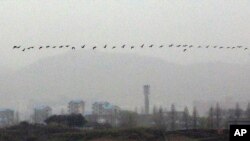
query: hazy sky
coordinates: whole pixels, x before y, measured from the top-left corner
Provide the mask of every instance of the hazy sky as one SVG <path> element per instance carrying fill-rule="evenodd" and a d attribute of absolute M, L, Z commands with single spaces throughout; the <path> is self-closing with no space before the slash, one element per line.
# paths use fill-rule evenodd
<path fill-rule="evenodd" d="M 209 45 L 233 46 L 238 45 L 249 47 L 250 27 L 250 0 L 183 0 L 81 0 L 45 0 L 41 1 L 29 0 L 2 0 L 0 3 L 0 44 L 0 66 L 16 68 L 32 62 L 44 57 L 68 51 L 68 50 L 53 51 L 49 50 L 44 51 L 20 52 L 15 52 L 11 49 L 13 45 L 35 46 L 46 45 L 63 45 L 68 44 L 77 46 L 78 45 L 87 44 L 92 46 L 97 45 L 109 44 L 116 45 L 128 44 L 132 45 L 149 44 L 153 43 L 158 45 L 171 43 L 178 44 Z M 122 49 L 115 51 L 122 52 L 144 54 L 152 56 L 158 56 L 171 62 L 182 63 L 190 63 L 204 61 L 242 62 L 244 63 L 249 60 L 249 53 L 241 50 L 236 51 L 228 50 L 221 51 L 214 49 L 196 49 L 183 53 L 181 49 L 164 49 L 137 49 L 133 51 Z"/>

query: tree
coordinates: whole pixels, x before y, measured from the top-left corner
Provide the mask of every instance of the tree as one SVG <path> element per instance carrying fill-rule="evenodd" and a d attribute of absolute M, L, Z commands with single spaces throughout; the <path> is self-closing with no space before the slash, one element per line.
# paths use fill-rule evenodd
<path fill-rule="evenodd" d="M 217 129 L 220 128 L 221 116 L 221 110 L 218 102 L 216 105 L 215 115 L 216 113 L 215 117 L 216 115 L 216 127 Z"/>
<path fill-rule="evenodd" d="M 247 106 L 246 113 L 246 117 L 249 121 L 250 119 L 250 101 Z"/>
<path fill-rule="evenodd" d="M 189 112 L 187 106 L 184 108 L 183 118 L 184 126 L 186 130 L 188 130 L 189 124 Z"/>
<path fill-rule="evenodd" d="M 214 127 L 214 108 L 212 107 L 210 107 L 208 117 L 208 127 L 211 129 L 215 128 Z"/>
<path fill-rule="evenodd" d="M 166 127 L 165 118 L 164 120 L 164 115 L 162 107 L 161 106 L 157 112 L 157 108 L 155 106 L 154 111 L 155 111 L 153 117 L 154 122 L 156 127 L 160 129 L 164 129 L 164 131 Z"/>
<path fill-rule="evenodd" d="M 241 107 L 240 109 L 239 103 L 236 103 L 235 116 L 236 120 L 238 121 L 240 119 L 242 112 Z"/>
<path fill-rule="evenodd" d="M 170 118 L 171 122 L 171 130 L 175 130 L 176 128 L 176 113 L 175 106 L 173 103 L 171 106 Z"/>
<path fill-rule="evenodd" d="M 197 129 L 198 117 L 198 115 L 196 107 L 194 107 L 193 110 L 193 129 Z"/>
<path fill-rule="evenodd" d="M 86 124 L 87 121 L 86 120 L 81 114 L 73 114 L 69 115 L 54 115 L 46 119 L 45 122 L 47 124 L 52 124 L 65 125 L 71 127 L 81 127 L 85 124 Z"/>
<path fill-rule="evenodd" d="M 137 115 L 138 117 L 137 113 L 129 111 L 121 111 L 120 116 L 120 126 L 124 128 L 132 128 L 137 126 Z"/>

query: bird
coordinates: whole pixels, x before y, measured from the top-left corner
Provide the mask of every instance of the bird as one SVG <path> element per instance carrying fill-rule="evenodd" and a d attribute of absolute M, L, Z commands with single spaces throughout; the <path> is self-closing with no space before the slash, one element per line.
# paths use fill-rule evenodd
<path fill-rule="evenodd" d="M 112 49 L 115 49 L 116 47 L 117 46 L 113 46 Z"/>
<path fill-rule="evenodd" d="M 142 44 L 141 47 L 142 49 L 144 46 L 144 44 Z"/>
<path fill-rule="evenodd" d="M 72 47 L 72 50 L 75 50 L 75 47 Z"/>
<path fill-rule="evenodd" d="M 217 48 L 217 46 L 214 46 L 214 48 Z"/>
<path fill-rule="evenodd" d="M 86 46 L 84 45 L 80 48 L 84 48 Z"/>
<path fill-rule="evenodd" d="M 105 45 L 104 48 L 107 48 L 107 45 Z"/>
<path fill-rule="evenodd" d="M 248 50 L 248 48 L 243 49 L 246 50 Z"/>
<path fill-rule="evenodd" d="M 56 46 L 53 46 L 53 48 L 56 48 Z"/>
<path fill-rule="evenodd" d="M 64 47 L 69 47 L 71 45 L 67 45 Z"/>
<path fill-rule="evenodd" d="M 131 49 L 135 48 L 133 47 L 135 46 L 131 46 Z"/>
<path fill-rule="evenodd" d="M 169 47 L 172 47 L 173 45 L 174 44 L 170 44 Z"/>
<path fill-rule="evenodd" d="M 63 46 L 59 46 L 59 48 L 63 48 Z"/>
<path fill-rule="evenodd" d="M 201 46 L 198 46 L 198 48 L 201 48 Z"/>
<path fill-rule="evenodd" d="M 22 51 L 24 52 L 25 51 L 25 47 Z"/>
<path fill-rule="evenodd" d="M 229 49 L 231 47 L 226 47 Z"/>
<path fill-rule="evenodd" d="M 222 46 L 218 49 L 221 49 L 225 47 Z"/>
<path fill-rule="evenodd" d="M 95 47 L 94 45 L 93 50 L 96 49 L 96 45 Z"/>
<path fill-rule="evenodd" d="M 125 48 L 125 45 L 123 45 L 122 48 Z"/>
<path fill-rule="evenodd" d="M 150 44 L 152 45 L 148 46 L 152 48 L 153 46 L 153 44 Z"/>
<path fill-rule="evenodd" d="M 46 48 L 49 48 L 51 46 L 46 46 Z"/>
<path fill-rule="evenodd" d="M 235 49 L 235 47 L 232 47 L 232 49 Z"/>
<path fill-rule="evenodd" d="M 17 46 L 13 46 L 13 49 L 17 48 Z"/>
<path fill-rule="evenodd" d="M 158 47 L 162 48 L 164 46 L 162 45 Z"/>
<path fill-rule="evenodd" d="M 189 45 L 183 45 L 183 47 L 187 47 Z"/>
<path fill-rule="evenodd" d="M 187 50 L 188 49 L 184 49 L 183 52 L 186 52 Z"/>
<path fill-rule="evenodd" d="M 175 47 L 180 47 L 182 45 L 178 45 Z"/>
<path fill-rule="evenodd" d="M 209 48 L 209 44 L 208 46 L 205 47 L 208 48 Z"/>
<path fill-rule="evenodd" d="M 193 47 L 193 45 L 190 45 L 189 48 Z"/>
<path fill-rule="evenodd" d="M 39 50 L 43 48 L 41 45 L 39 48 Z"/>
<path fill-rule="evenodd" d="M 30 48 L 26 48 L 29 49 L 33 49 L 35 47 L 28 47 Z"/>
<path fill-rule="evenodd" d="M 243 46 L 238 46 L 236 47 L 241 48 Z"/>

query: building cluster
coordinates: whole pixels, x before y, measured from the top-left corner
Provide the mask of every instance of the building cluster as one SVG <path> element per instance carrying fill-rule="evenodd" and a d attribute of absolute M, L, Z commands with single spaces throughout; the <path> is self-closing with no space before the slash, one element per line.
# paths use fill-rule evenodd
<path fill-rule="evenodd" d="M 92 114 L 85 114 L 85 102 L 82 100 L 73 100 L 68 103 L 68 112 L 65 114 L 80 114 L 85 117 L 89 124 L 90 123 L 104 125 L 108 125 L 112 127 L 156 127 L 163 128 L 167 130 L 193 129 L 198 128 L 208 128 L 212 129 L 217 128 L 225 128 L 228 124 L 228 122 L 233 122 L 245 120 L 250 120 L 250 105 L 249 103 L 246 111 L 240 109 L 239 104 L 236 105 L 236 108 L 227 110 L 220 108 L 218 102 L 215 107 L 211 107 L 207 112 L 205 116 L 200 117 L 195 106 L 190 114 L 187 107 L 182 111 L 178 111 L 175 109 L 175 105 L 171 105 L 170 110 L 165 110 L 166 108 L 159 107 L 158 109 L 155 105 L 152 109 L 152 112 L 150 112 L 150 85 L 143 85 L 144 105 L 144 110 L 140 113 L 137 112 L 137 110 L 133 111 L 129 111 L 123 110 L 118 106 L 110 103 L 106 101 L 97 101 L 92 104 Z M 34 110 L 32 118 L 34 123 L 41 124 L 45 124 L 45 120 L 51 116 L 52 116 L 52 108 L 48 106 L 36 106 Z M 4 127 L 12 125 L 18 122 L 18 114 L 12 110 L 8 109 L 0 109 L 0 127 Z"/>

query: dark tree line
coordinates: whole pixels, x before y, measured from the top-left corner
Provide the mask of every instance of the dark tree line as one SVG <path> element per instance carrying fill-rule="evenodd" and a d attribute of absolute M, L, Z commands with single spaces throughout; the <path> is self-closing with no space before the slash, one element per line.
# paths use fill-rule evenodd
<path fill-rule="evenodd" d="M 83 127 L 85 123 L 86 124 L 87 123 L 86 119 L 80 114 L 73 114 L 69 115 L 54 115 L 45 120 L 45 123 L 48 124 L 53 124 L 64 125 L 70 127 Z"/>

